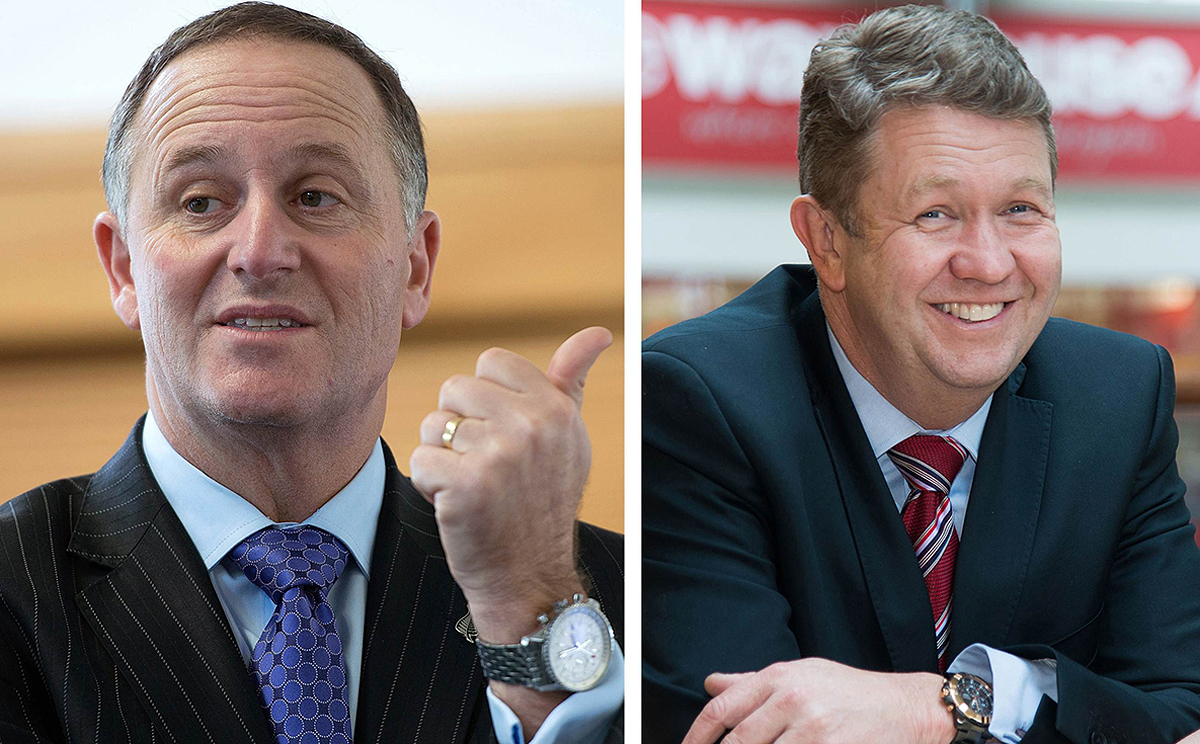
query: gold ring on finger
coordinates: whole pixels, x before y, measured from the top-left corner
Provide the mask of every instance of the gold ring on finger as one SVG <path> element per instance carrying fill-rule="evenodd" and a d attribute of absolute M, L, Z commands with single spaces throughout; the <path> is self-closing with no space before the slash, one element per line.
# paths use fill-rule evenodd
<path fill-rule="evenodd" d="M 460 415 L 452 418 L 446 422 L 441 436 L 442 446 L 448 449 L 452 449 L 452 442 L 458 427 L 466 417 Z"/>

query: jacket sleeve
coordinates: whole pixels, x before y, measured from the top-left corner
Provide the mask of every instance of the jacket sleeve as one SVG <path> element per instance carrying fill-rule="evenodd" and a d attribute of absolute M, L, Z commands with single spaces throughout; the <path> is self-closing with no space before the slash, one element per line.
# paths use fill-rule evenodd
<path fill-rule="evenodd" d="M 1096 619 L 1098 640 L 1094 657 L 1084 664 L 1049 646 L 1027 645 L 1004 649 L 1023 658 L 1053 658 L 1057 661 L 1058 702 L 1043 698 L 1036 720 L 1023 741 L 1029 744 L 1131 744 L 1175 742 L 1200 727 L 1200 555 L 1183 495 L 1186 487 L 1178 475 L 1175 456 L 1179 437 L 1174 419 L 1174 376 L 1170 359 L 1164 349 L 1157 348 L 1160 374 L 1153 423 L 1134 482 L 1124 524 L 1108 578 L 1103 609 Z M 1087 540 L 1086 525 L 1080 525 L 1079 540 Z"/>
<path fill-rule="evenodd" d="M 708 699 L 702 684 L 709 673 L 757 670 L 782 659 L 800 657 L 795 635 L 789 630 L 790 605 L 777 589 L 770 515 L 756 474 L 703 378 L 688 364 L 669 354 L 650 351 L 643 354 L 643 706 L 643 736 L 646 743 L 679 742 Z"/>

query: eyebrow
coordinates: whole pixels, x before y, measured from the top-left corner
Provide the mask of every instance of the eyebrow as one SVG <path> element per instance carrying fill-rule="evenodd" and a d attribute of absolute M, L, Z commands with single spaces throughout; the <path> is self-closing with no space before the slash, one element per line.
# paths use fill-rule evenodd
<path fill-rule="evenodd" d="M 171 153 L 161 172 L 164 176 L 178 169 L 198 163 L 212 163 L 221 159 L 226 153 L 225 149 L 219 146 L 211 145 L 199 145 L 181 148 Z"/>
<path fill-rule="evenodd" d="M 294 161 L 325 161 L 348 171 L 358 180 L 362 180 L 358 164 L 345 147 L 336 143 L 315 142 L 299 144 L 289 149 L 287 153 L 287 159 Z"/>

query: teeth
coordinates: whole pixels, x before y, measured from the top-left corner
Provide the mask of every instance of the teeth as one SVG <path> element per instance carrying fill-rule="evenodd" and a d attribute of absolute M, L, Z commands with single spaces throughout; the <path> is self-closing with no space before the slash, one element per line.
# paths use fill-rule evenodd
<path fill-rule="evenodd" d="M 997 316 L 1003 309 L 1004 303 L 979 304 L 961 303 L 944 303 L 937 306 L 944 312 L 967 321 L 976 322 L 988 320 Z"/>
<path fill-rule="evenodd" d="M 284 328 L 300 327 L 302 323 L 286 318 L 237 318 L 230 323 L 225 324 L 247 330 L 264 331 L 276 330 Z"/>

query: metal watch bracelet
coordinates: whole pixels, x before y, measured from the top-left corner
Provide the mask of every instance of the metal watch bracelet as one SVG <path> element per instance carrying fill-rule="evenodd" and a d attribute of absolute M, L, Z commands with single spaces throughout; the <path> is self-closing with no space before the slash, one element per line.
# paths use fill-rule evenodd
<path fill-rule="evenodd" d="M 535 688 L 557 687 L 556 683 L 540 660 L 541 644 L 522 643 L 501 645 L 491 645 L 483 643 L 476 639 L 475 643 L 484 675 L 488 679 Z"/>

